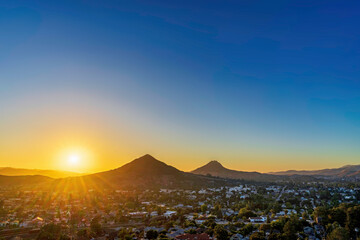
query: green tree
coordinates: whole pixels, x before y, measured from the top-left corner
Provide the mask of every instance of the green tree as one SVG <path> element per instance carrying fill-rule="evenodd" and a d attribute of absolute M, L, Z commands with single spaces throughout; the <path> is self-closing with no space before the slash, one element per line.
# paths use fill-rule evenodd
<path fill-rule="evenodd" d="M 217 225 L 214 229 L 214 236 L 215 236 L 217 240 L 225 240 L 229 239 L 229 235 L 226 229 L 221 225 Z"/>
<path fill-rule="evenodd" d="M 154 230 L 149 230 L 148 232 L 147 230 L 146 237 L 148 239 L 156 239 L 158 236 L 158 232 Z"/>
<path fill-rule="evenodd" d="M 281 234 L 279 233 L 270 233 L 269 237 L 268 235 L 268 240 L 278 240 L 282 239 Z"/>
<path fill-rule="evenodd" d="M 208 205 L 204 204 L 202 205 L 201 206 L 201 210 L 204 214 L 207 210 L 207 206 Z"/>
<path fill-rule="evenodd" d="M 254 212 L 246 208 L 242 208 L 242 210 L 241 208 L 238 215 L 241 219 L 242 218 L 248 219 L 250 217 L 254 217 L 257 215 Z"/>
<path fill-rule="evenodd" d="M 345 228 L 341 227 L 338 227 L 336 228 L 328 235 L 326 239 L 329 240 L 346 240 L 351 238 L 349 238 L 349 234 L 348 232 Z"/>
<path fill-rule="evenodd" d="M 306 211 L 305 210 L 302 214 L 302 218 L 305 220 L 309 219 L 308 218 L 308 215 Z"/>
<path fill-rule="evenodd" d="M 344 209 L 340 207 L 336 208 L 334 208 L 329 211 L 329 215 L 328 216 L 330 223 L 336 222 L 340 224 L 343 228 L 344 227 L 346 223 L 347 217 L 346 209 Z"/>
<path fill-rule="evenodd" d="M 347 209 L 347 220 L 346 227 L 350 233 L 352 235 L 350 236 L 355 236 L 355 228 L 360 228 L 360 205 L 359 205 Z"/>
<path fill-rule="evenodd" d="M 242 228 L 241 228 L 239 232 L 244 236 L 246 236 L 251 233 L 254 229 L 254 226 L 250 223 L 248 224 L 247 224 Z"/>
<path fill-rule="evenodd" d="M 37 237 L 37 240 L 60 240 L 61 234 L 61 227 L 62 226 L 51 223 L 49 224 L 47 224 L 42 227 Z"/>
<path fill-rule="evenodd" d="M 80 240 L 87 240 L 91 239 L 91 235 L 90 230 L 86 228 L 87 229 L 80 229 L 77 233 L 77 239 Z"/>
<path fill-rule="evenodd" d="M 293 223 L 292 221 L 288 221 L 284 226 L 283 230 L 284 234 L 283 235 L 285 239 L 290 239 L 288 240 L 296 239 L 296 227 Z"/>
<path fill-rule="evenodd" d="M 103 232 L 102 226 L 101 226 L 99 217 L 94 217 L 96 218 L 93 218 L 90 224 L 90 228 L 94 235 L 96 236 L 100 236 Z"/>
<path fill-rule="evenodd" d="M 266 239 L 265 236 L 264 232 L 260 231 L 261 232 L 256 232 L 252 234 L 251 233 L 250 240 L 264 240 Z"/>

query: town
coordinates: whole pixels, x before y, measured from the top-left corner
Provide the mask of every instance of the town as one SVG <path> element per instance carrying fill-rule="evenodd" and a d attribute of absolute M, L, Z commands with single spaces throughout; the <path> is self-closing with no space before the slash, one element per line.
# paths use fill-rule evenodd
<path fill-rule="evenodd" d="M 0 194 L 0 239 L 7 239 L 67 239 L 196 239 L 200 240 L 211 239 L 251 240 L 264 239 L 355 239 L 359 236 L 360 212 L 360 186 L 356 183 L 327 182 L 285 183 L 270 183 L 248 182 L 234 186 L 225 186 L 217 188 L 185 189 L 113 190 L 90 189 L 85 192 L 48 192 L 32 190 L 21 190 L 14 188 L 2 188 Z"/>

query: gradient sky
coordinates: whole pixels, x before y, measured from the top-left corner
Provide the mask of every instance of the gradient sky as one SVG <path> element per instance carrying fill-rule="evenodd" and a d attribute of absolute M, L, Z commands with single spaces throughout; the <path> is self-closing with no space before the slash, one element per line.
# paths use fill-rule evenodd
<path fill-rule="evenodd" d="M 238 1 L 45 1 L 0 1 L 0 166 L 72 170 L 84 172 L 93 172 L 117 167 L 135 158 L 147 153 L 182 170 L 191 170 L 214 159 L 233 169 L 265 171 L 293 169 L 316 169 L 360 163 L 360 1 Z M 64 163 L 64 155 L 82 152 L 83 164 L 74 169 Z"/>

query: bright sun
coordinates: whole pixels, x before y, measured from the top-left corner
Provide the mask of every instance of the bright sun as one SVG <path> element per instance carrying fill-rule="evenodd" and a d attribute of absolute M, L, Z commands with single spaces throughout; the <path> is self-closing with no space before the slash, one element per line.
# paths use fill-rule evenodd
<path fill-rule="evenodd" d="M 74 166 L 74 165 L 78 165 L 79 164 L 81 159 L 80 160 L 80 156 L 76 154 L 73 154 L 69 156 L 67 162 L 68 160 L 68 164 Z"/>
<path fill-rule="evenodd" d="M 61 151 L 58 156 L 56 161 L 57 163 L 57 168 L 63 170 L 67 171 L 82 172 L 87 172 L 90 167 L 91 169 L 94 159 L 92 153 L 88 151 L 89 150 L 84 148 L 78 147 L 71 147 L 73 148 L 68 148 Z"/>

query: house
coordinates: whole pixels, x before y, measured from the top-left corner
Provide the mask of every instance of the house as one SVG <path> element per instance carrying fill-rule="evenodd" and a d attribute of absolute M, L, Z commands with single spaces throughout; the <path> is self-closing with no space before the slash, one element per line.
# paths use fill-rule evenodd
<path fill-rule="evenodd" d="M 238 233 L 233 235 L 230 237 L 230 240 L 242 240 L 243 239 L 243 235 L 242 235 Z"/>
<path fill-rule="evenodd" d="M 249 221 L 252 223 L 262 223 L 266 221 L 267 219 L 267 217 L 266 216 L 262 216 L 260 217 L 249 217 Z"/>
<path fill-rule="evenodd" d="M 309 226 L 305 227 L 304 228 L 304 233 L 307 235 L 315 235 L 314 230 L 312 227 L 307 227 Z"/>
<path fill-rule="evenodd" d="M 40 226 L 44 224 L 44 220 L 42 218 L 38 217 L 34 218 L 31 222 L 31 224 L 34 226 Z"/>
<path fill-rule="evenodd" d="M 182 229 L 171 229 L 173 230 L 169 231 L 170 232 L 166 234 L 168 237 L 172 239 L 176 237 L 177 236 L 182 235 L 186 232 Z"/>
<path fill-rule="evenodd" d="M 144 230 L 145 234 L 146 233 L 151 230 L 155 231 L 160 232 L 166 229 L 162 228 L 161 226 L 160 228 L 154 227 L 146 227 Z"/>
<path fill-rule="evenodd" d="M 149 213 L 145 212 L 131 212 L 127 214 L 129 215 L 127 216 L 129 216 L 133 218 L 142 218 L 144 217 Z"/>
<path fill-rule="evenodd" d="M 206 220 L 207 219 L 197 219 L 196 218 L 195 223 L 199 225 L 203 224 Z"/>
<path fill-rule="evenodd" d="M 178 212 L 174 211 L 167 211 L 163 214 L 165 218 L 166 217 L 170 217 L 176 214 Z"/>
<path fill-rule="evenodd" d="M 185 233 L 187 234 L 183 234 L 179 236 L 175 237 L 175 239 L 180 240 L 210 240 L 212 239 L 209 235 L 205 233 L 197 234 L 193 234 Z"/>

